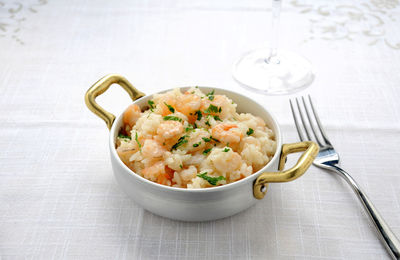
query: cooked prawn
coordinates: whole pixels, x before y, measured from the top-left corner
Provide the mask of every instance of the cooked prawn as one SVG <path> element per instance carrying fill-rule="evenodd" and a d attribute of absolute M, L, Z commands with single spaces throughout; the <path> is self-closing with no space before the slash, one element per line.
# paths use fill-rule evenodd
<path fill-rule="evenodd" d="M 190 152 L 194 152 L 200 150 L 204 150 L 207 144 L 204 140 L 205 139 L 210 139 L 210 133 L 202 129 L 197 129 L 193 131 L 189 135 L 187 148 Z"/>
<path fill-rule="evenodd" d="M 145 158 L 155 158 L 162 157 L 165 151 L 166 151 L 163 146 L 160 145 L 157 141 L 150 139 L 146 139 L 144 142 L 142 149 L 142 153 Z"/>
<path fill-rule="evenodd" d="M 129 126 L 130 128 L 130 129 L 134 126 L 136 122 L 139 118 L 141 114 L 141 110 L 139 106 L 135 104 L 132 104 L 126 109 L 123 115 L 123 122 L 124 124 Z"/>
<path fill-rule="evenodd" d="M 183 126 L 180 122 L 176 121 L 165 121 L 158 126 L 157 131 L 157 135 L 161 137 L 161 139 L 166 140 L 179 136 L 183 131 Z"/>
<path fill-rule="evenodd" d="M 221 172 L 228 172 L 228 173 L 239 169 L 242 163 L 242 159 L 240 155 L 232 150 L 232 149 L 227 148 L 230 149 L 226 152 L 221 148 L 217 149 L 213 149 L 213 150 L 209 156 L 210 159 L 216 169 Z"/>
<path fill-rule="evenodd" d="M 141 173 L 145 178 L 150 180 L 152 181 L 156 181 L 159 175 L 164 173 L 165 172 L 165 168 L 162 162 L 158 162 L 148 167 L 143 168 L 141 172 Z"/>
<path fill-rule="evenodd" d="M 201 105 L 200 109 L 201 111 L 205 111 L 212 105 L 218 108 L 218 112 L 214 111 L 210 111 L 206 114 L 217 115 L 222 119 L 224 119 L 232 115 L 235 111 L 235 107 L 236 106 L 232 105 L 232 101 L 225 96 L 223 95 L 214 95 L 212 101 L 208 98 L 206 98 L 201 100 Z"/>
<path fill-rule="evenodd" d="M 176 105 L 176 99 L 169 96 L 164 96 L 166 97 L 162 97 L 159 101 L 158 106 L 159 107 L 161 108 L 161 115 L 164 116 L 168 115 L 172 113 L 173 113 L 170 108 L 175 109 Z"/>
<path fill-rule="evenodd" d="M 182 95 L 177 98 L 176 107 L 177 110 L 188 117 L 190 123 L 196 122 L 197 116 L 195 113 L 200 109 L 201 104 L 201 100 L 199 96 L 194 94 L 186 93 Z"/>
<path fill-rule="evenodd" d="M 243 135 L 237 125 L 233 124 L 223 123 L 217 125 L 212 128 L 212 136 L 222 142 L 226 144 L 228 143 L 233 144 L 238 144 L 243 136 Z"/>

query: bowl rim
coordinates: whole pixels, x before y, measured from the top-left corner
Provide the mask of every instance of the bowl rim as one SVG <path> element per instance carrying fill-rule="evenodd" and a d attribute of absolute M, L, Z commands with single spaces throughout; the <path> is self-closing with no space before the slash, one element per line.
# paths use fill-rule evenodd
<path fill-rule="evenodd" d="M 173 192 L 204 193 L 213 192 L 231 189 L 244 184 L 256 178 L 268 167 L 273 164 L 275 161 L 280 159 L 282 143 L 282 136 L 279 124 L 274 115 L 270 113 L 268 109 L 255 100 L 249 97 L 232 90 L 230 90 L 223 88 L 204 86 L 196 86 L 200 89 L 214 89 L 214 90 L 228 93 L 221 93 L 229 98 L 229 92 L 240 96 L 260 106 L 268 115 L 271 119 L 271 128 L 275 128 L 274 134 L 275 132 L 276 150 L 274 156 L 267 164 L 258 171 L 240 180 L 230 183 L 214 187 L 192 189 L 168 186 L 157 183 L 147 179 L 139 175 L 124 164 L 116 152 L 115 144 L 115 140 L 119 130 L 117 127 L 122 120 L 123 112 L 117 116 L 112 125 L 109 136 L 110 155 L 116 159 L 115 161 L 130 175 L 145 183 L 150 185 L 155 188 L 165 189 Z M 184 87 L 178 87 L 161 90 L 161 91 L 146 95 L 132 102 L 131 104 L 135 104 L 143 100 L 147 100 L 156 94 L 161 94 L 175 89 L 184 90 L 195 86 L 183 86 Z M 250 104 L 246 104 L 247 107 Z"/>

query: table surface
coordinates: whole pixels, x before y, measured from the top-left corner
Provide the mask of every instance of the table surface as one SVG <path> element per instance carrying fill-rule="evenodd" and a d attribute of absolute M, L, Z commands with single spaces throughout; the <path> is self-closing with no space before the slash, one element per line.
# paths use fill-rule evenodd
<path fill-rule="evenodd" d="M 286 142 L 298 141 L 287 99 L 308 94 L 312 95 L 326 130 L 342 158 L 341 165 L 359 182 L 396 234 L 400 237 L 400 63 L 400 3 L 396 0 L 342 1 L 314 1 L 296 0 L 284 1 L 281 19 L 280 47 L 296 52 L 308 58 L 315 66 L 316 78 L 312 85 L 304 91 L 288 96 L 264 96 L 247 91 L 236 84 L 231 76 L 231 66 L 240 55 L 249 50 L 267 46 L 269 41 L 270 1 L 263 0 L 241 1 L 184 0 L 154 1 L 50 1 L 40 0 L 19 2 L 0 0 L 0 255 L 5 259 L 23 258 L 34 259 L 175 259 L 179 258 L 214 259 L 389 259 L 388 255 L 378 239 L 373 226 L 350 188 L 339 176 L 313 167 L 301 178 L 291 183 L 271 185 L 267 196 L 256 205 L 234 216 L 212 222 L 192 223 L 178 222 L 155 215 L 142 209 L 120 190 L 113 177 L 108 149 L 108 131 L 104 123 L 86 108 L 83 97 L 87 89 L 102 76 L 109 73 L 121 73 L 143 92 L 152 93 L 168 88 L 190 85 L 205 85 L 232 89 L 259 101 L 278 118 Z M 131 102 L 125 92 L 114 85 L 106 94 L 98 98 L 101 105 L 117 115 Z"/>

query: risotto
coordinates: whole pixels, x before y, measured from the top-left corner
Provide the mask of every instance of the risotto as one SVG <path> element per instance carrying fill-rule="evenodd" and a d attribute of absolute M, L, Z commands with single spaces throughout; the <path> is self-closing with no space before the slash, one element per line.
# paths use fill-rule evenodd
<path fill-rule="evenodd" d="M 130 105 L 123 115 L 123 124 L 116 141 L 117 153 L 126 166 L 134 172 L 151 181 L 164 185 L 189 189 L 213 187 L 234 182 L 246 177 L 259 170 L 268 163 L 275 153 L 276 147 L 275 135 L 266 125 L 262 118 L 246 113 L 238 113 L 236 109 L 237 105 L 225 95 L 219 95 L 213 91 L 205 94 L 196 86 L 183 93 L 178 89 L 161 94 L 155 94 L 152 99 L 148 101 L 148 107 L 142 108 L 134 104 Z"/>

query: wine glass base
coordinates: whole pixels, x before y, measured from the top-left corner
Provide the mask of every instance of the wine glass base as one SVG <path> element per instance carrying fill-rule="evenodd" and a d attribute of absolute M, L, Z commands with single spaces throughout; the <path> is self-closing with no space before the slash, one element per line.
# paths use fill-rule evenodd
<path fill-rule="evenodd" d="M 272 95 L 277 95 L 290 94 L 301 90 L 309 86 L 314 81 L 314 74 L 311 63 L 306 59 L 294 53 L 286 51 L 279 51 L 277 57 L 273 60 L 269 62 L 267 61 L 270 51 L 269 49 L 259 49 L 246 54 L 237 61 L 233 66 L 233 78 L 242 86 L 263 94 Z"/>

